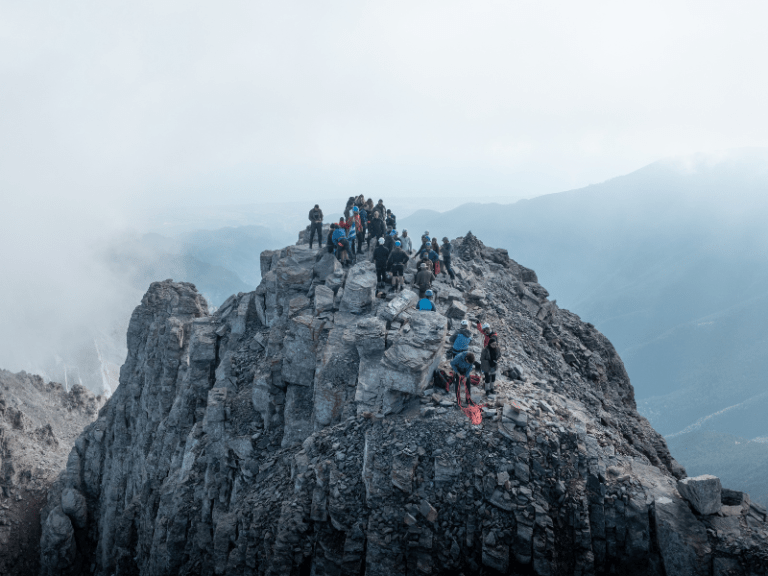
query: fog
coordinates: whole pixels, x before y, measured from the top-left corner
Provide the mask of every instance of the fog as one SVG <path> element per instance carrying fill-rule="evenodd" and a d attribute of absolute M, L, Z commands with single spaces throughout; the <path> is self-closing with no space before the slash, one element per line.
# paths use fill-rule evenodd
<path fill-rule="evenodd" d="M 327 214 L 338 213 L 345 198 L 354 192 L 389 199 L 403 217 L 417 209 L 451 210 L 464 202 L 509 202 L 604 181 L 665 157 L 768 144 L 768 119 L 764 105 L 768 80 L 761 72 L 768 41 L 762 29 L 768 7 L 762 2 L 453 2 L 321 3 L 299 2 L 48 2 L 0 3 L 0 186 L 2 197 L 0 267 L 0 368 L 31 370 L 98 334 L 121 330 L 142 292 L 105 260 L 105 249 L 120 239 L 153 231 L 171 237 L 194 230 L 258 224 L 275 229 L 275 244 L 292 233 L 312 203 L 320 202 Z"/>

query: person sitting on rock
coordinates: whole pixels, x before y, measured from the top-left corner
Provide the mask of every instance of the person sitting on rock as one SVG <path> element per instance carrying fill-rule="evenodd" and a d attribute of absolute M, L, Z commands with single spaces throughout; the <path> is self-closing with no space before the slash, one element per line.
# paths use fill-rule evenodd
<path fill-rule="evenodd" d="M 402 235 L 400 240 L 402 245 L 403 250 L 408 254 L 411 255 L 413 248 L 411 239 L 408 235 L 407 230 L 403 230 Z"/>
<path fill-rule="evenodd" d="M 373 260 L 376 267 L 377 283 L 377 287 L 385 287 L 386 269 L 390 253 L 384 245 L 384 238 L 378 238 L 378 245 L 373 253 Z"/>
<path fill-rule="evenodd" d="M 427 254 L 426 253 L 421 255 L 421 259 L 419 263 L 419 265 L 424 264 L 429 270 L 431 272 L 434 274 L 434 266 L 433 262 L 429 259 Z"/>
<path fill-rule="evenodd" d="M 341 262 L 342 266 L 348 266 L 350 263 L 350 243 L 346 237 L 343 236 L 338 239 L 336 243 L 337 249 L 336 258 Z"/>
<path fill-rule="evenodd" d="M 475 357 L 472 352 L 464 351 L 456 355 L 450 363 L 454 373 L 454 377 L 453 381 L 456 383 L 457 393 L 461 376 L 467 380 L 467 395 L 469 395 L 469 378 L 475 362 Z"/>
<path fill-rule="evenodd" d="M 476 325 L 477 329 L 484 334 L 483 348 L 487 347 L 491 338 L 498 338 L 497 333 L 492 330 L 490 324 L 486 323 L 482 324 L 478 321 Z"/>
<path fill-rule="evenodd" d="M 410 257 L 402 250 L 400 241 L 396 241 L 393 249 L 390 253 L 388 259 L 387 266 L 392 272 L 392 286 L 396 288 L 397 291 L 402 291 L 404 283 L 404 271 L 405 267 Z"/>
<path fill-rule="evenodd" d="M 443 265 L 441 268 L 442 274 L 447 272 L 450 276 L 452 283 L 455 279 L 455 274 L 451 266 L 452 250 L 453 249 L 447 237 L 442 238 L 443 243 L 441 251 L 443 261 Z"/>
<path fill-rule="evenodd" d="M 485 377 L 485 392 L 488 394 L 495 394 L 495 382 L 498 362 L 501 356 L 501 352 L 498 345 L 498 341 L 496 337 L 491 337 L 481 353 L 481 370 Z"/>
<path fill-rule="evenodd" d="M 434 294 L 432 290 L 430 289 L 425 291 L 425 297 L 420 300 L 417 306 L 417 310 L 424 311 L 431 311 L 435 312 L 436 310 L 434 303 L 432 302 L 432 298 Z"/>
<path fill-rule="evenodd" d="M 435 278 L 434 274 L 428 269 L 426 263 L 421 263 L 419 266 L 419 270 L 415 276 L 413 284 L 419 288 L 419 294 L 420 298 L 423 298 L 427 290 L 431 288 L 432 283 Z"/>
<path fill-rule="evenodd" d="M 461 327 L 448 339 L 453 348 L 449 351 L 449 355 L 455 355 L 467 351 L 472 339 L 472 334 L 469 329 L 469 322 L 465 319 L 461 321 Z"/>
<path fill-rule="evenodd" d="M 334 245 L 336 244 L 341 237 L 346 237 L 346 231 L 344 226 L 340 224 L 336 224 L 332 234 L 332 241 Z"/>
<path fill-rule="evenodd" d="M 309 219 L 311 223 L 310 228 L 309 245 L 312 250 L 314 237 L 316 233 L 319 247 L 322 248 L 322 237 L 323 213 L 318 204 L 317 203 L 309 213 Z"/>

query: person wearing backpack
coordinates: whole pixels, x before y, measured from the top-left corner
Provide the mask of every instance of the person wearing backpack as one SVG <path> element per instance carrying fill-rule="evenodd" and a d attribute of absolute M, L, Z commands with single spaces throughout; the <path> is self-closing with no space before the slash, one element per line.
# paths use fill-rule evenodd
<path fill-rule="evenodd" d="M 402 250 L 400 241 L 396 241 L 393 249 L 389 255 L 386 268 L 392 270 L 392 286 L 398 290 L 396 291 L 402 291 L 404 283 L 404 273 L 405 267 L 410 257 Z"/>
<path fill-rule="evenodd" d="M 424 297 L 426 290 L 430 289 L 435 277 L 433 273 L 428 269 L 426 263 L 421 263 L 419 266 L 419 270 L 414 279 L 413 284 L 419 288 L 420 297 Z"/>
<path fill-rule="evenodd" d="M 485 392 L 488 394 L 495 394 L 495 384 L 498 362 L 501 356 L 501 352 L 499 348 L 497 338 L 491 337 L 481 353 L 481 370 L 485 377 Z"/>
<path fill-rule="evenodd" d="M 417 310 L 424 311 L 431 311 L 436 312 L 435 304 L 431 301 L 434 294 L 432 290 L 428 289 L 425 293 L 425 297 L 420 300 L 417 306 Z"/>
<path fill-rule="evenodd" d="M 459 330 L 456 332 L 449 338 L 449 342 L 452 346 L 452 349 L 448 352 L 455 356 L 462 352 L 466 352 L 468 349 L 472 339 L 472 334 L 469 329 L 469 324 L 467 320 L 462 320 Z"/>
<path fill-rule="evenodd" d="M 483 348 L 487 347 L 491 338 L 499 339 L 497 333 L 492 330 L 490 324 L 486 323 L 482 324 L 478 321 L 476 325 L 477 329 L 484 335 Z"/>

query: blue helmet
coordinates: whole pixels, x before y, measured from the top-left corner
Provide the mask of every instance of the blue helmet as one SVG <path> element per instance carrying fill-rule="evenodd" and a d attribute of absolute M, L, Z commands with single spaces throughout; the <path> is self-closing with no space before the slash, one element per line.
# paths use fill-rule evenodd
<path fill-rule="evenodd" d="M 359 212 L 359 209 L 356 205 L 353 209 L 353 212 Z"/>
<path fill-rule="evenodd" d="M 395 246 L 399 246 L 397 247 L 401 246 L 401 242 L 400 241 L 396 241 L 395 244 Z"/>
<path fill-rule="evenodd" d="M 431 289 L 428 289 L 425 293 L 426 296 L 429 297 L 433 296 L 434 293 L 433 292 Z"/>
<path fill-rule="evenodd" d="M 395 236 L 397 235 L 397 231 L 393 229 L 390 233 L 390 236 Z"/>

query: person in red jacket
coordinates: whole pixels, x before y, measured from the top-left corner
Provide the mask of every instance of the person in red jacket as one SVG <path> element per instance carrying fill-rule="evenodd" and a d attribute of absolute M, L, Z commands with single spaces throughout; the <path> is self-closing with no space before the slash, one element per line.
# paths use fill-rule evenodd
<path fill-rule="evenodd" d="M 489 341 L 493 338 L 498 338 L 497 333 L 492 331 L 490 324 L 486 323 L 482 324 L 478 321 L 476 326 L 478 330 L 482 332 L 484 336 L 483 348 L 488 347 Z"/>

